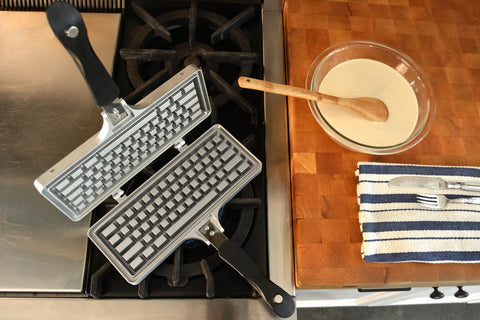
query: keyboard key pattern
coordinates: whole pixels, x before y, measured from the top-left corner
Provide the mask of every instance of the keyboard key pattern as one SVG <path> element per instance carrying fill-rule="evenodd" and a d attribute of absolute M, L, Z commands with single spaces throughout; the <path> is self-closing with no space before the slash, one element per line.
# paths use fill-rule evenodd
<path fill-rule="evenodd" d="M 141 116 L 133 125 L 117 135 L 112 137 L 104 144 L 99 146 L 97 150 L 81 159 L 76 165 L 53 181 L 49 187 L 50 193 L 71 210 L 77 216 L 86 214 L 125 182 L 128 178 L 153 160 L 179 137 L 185 134 L 189 125 L 203 118 L 207 112 L 202 106 L 197 91 L 195 83 L 196 79 L 192 81 L 166 99 L 157 103 L 156 107 Z"/>
<path fill-rule="evenodd" d="M 173 160 L 133 193 L 119 206 L 115 208 L 89 230 L 89 236 L 128 281 L 135 284 L 149 273 L 179 245 L 183 242 L 182 233 L 197 220 L 213 214 L 209 210 L 221 207 L 261 170 L 261 163 L 220 126 L 214 126 Z"/>

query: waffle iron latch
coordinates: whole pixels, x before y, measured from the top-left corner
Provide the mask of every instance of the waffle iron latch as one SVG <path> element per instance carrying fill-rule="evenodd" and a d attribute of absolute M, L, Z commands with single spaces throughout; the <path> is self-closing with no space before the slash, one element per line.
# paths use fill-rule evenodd
<path fill-rule="evenodd" d="M 112 194 L 112 198 L 119 203 L 123 202 L 127 197 L 122 189 L 118 189 Z"/>
<path fill-rule="evenodd" d="M 185 141 L 184 139 L 180 139 L 174 144 L 174 148 L 178 150 L 180 152 L 181 152 L 187 148 L 188 148 L 188 146 Z"/>

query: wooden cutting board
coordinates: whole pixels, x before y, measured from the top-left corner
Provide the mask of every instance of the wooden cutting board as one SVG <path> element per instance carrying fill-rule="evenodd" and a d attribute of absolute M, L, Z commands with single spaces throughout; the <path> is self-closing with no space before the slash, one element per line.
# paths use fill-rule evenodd
<path fill-rule="evenodd" d="M 440 0 L 366 0 L 348 1 L 286 0 L 284 14 L 288 84 L 304 87 L 309 66 L 317 55 L 329 46 L 345 40 L 360 39 L 379 41 L 401 50 L 414 59 L 430 77 L 436 96 L 437 109 L 435 122 L 428 136 L 416 147 L 400 154 L 388 156 L 373 156 L 348 151 L 331 140 L 321 129 L 311 114 L 306 101 L 293 98 L 288 99 L 294 229 L 295 273 L 297 288 L 377 287 L 396 287 L 480 284 L 480 264 L 366 263 L 361 259 L 360 248 L 362 239 L 358 221 L 358 206 L 356 200 L 356 182 L 354 173 L 358 161 L 369 161 L 424 164 L 480 166 L 480 2 L 475 0 L 454 1 Z"/>

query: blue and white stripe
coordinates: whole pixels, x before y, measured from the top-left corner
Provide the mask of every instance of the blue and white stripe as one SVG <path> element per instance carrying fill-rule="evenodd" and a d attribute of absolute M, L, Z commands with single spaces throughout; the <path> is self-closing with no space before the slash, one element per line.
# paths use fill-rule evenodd
<path fill-rule="evenodd" d="M 420 175 L 438 177 L 454 182 L 465 182 L 480 183 L 480 168 L 474 167 L 467 167 L 391 164 L 367 162 L 359 162 L 357 173 L 357 190 L 359 206 L 359 220 L 363 238 L 362 249 L 362 256 L 365 261 L 374 262 L 416 262 L 445 263 L 449 262 L 476 263 L 480 262 L 480 205 L 466 204 L 450 204 L 444 209 L 430 209 L 419 206 L 416 201 L 416 194 L 420 193 L 443 194 L 450 198 L 470 196 L 478 196 L 478 193 L 459 190 L 435 190 L 420 188 L 392 188 L 388 186 L 388 181 L 396 177 L 404 175 Z"/>

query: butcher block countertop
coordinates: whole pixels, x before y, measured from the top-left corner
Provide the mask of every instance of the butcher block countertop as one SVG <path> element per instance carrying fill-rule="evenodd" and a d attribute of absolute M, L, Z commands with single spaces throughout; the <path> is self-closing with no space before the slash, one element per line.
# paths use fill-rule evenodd
<path fill-rule="evenodd" d="M 476 0 L 348 0 L 331 1 L 309 0 L 286 0 L 284 12 L 287 70 L 287 83 L 304 88 L 308 68 L 317 55 L 329 46 L 342 41 L 357 39 L 380 41 L 401 50 L 415 60 L 428 75 L 433 85 L 437 107 L 434 125 L 425 139 L 412 149 L 396 155 L 386 156 L 373 156 L 350 151 L 337 144 L 324 133 L 311 114 L 306 101 L 288 97 L 288 104 L 294 232 L 295 272 L 296 285 L 300 288 L 340 288 L 355 287 L 368 288 L 480 284 L 480 264 L 367 263 L 362 260 L 360 252 L 362 238 L 359 227 L 355 172 L 358 161 L 367 161 L 424 164 L 480 166 L 480 2 Z"/>

